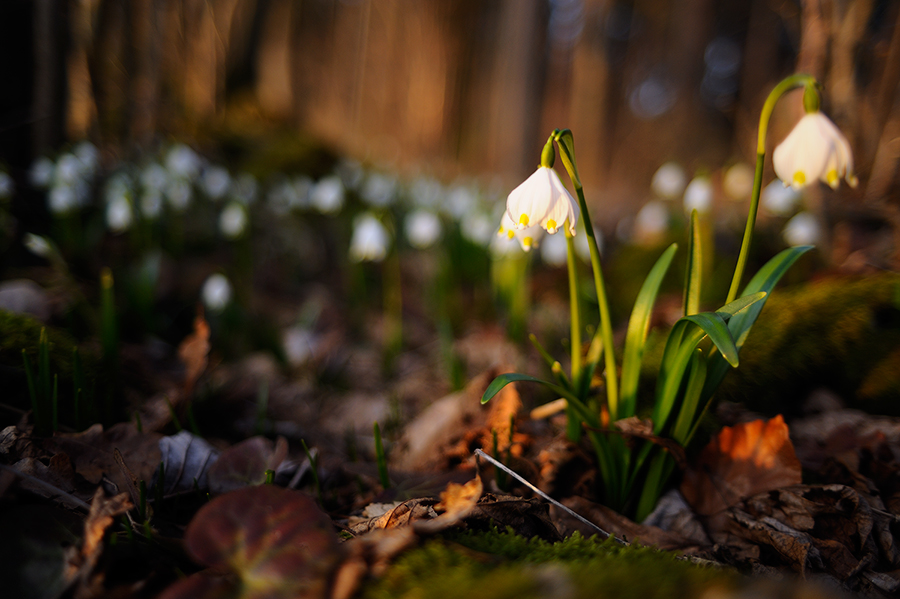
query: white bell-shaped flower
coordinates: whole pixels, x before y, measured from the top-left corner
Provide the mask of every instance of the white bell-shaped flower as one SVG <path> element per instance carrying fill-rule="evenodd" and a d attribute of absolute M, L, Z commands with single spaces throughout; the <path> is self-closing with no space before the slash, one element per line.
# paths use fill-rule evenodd
<path fill-rule="evenodd" d="M 856 187 L 857 179 L 853 173 L 853 159 L 848 141 L 830 119 L 820 112 L 813 112 L 805 115 L 773 153 L 773 162 L 775 173 L 784 183 L 799 190 L 818 178 L 833 188 L 837 188 L 841 178 L 845 178 L 850 187 Z"/>
<path fill-rule="evenodd" d="M 528 227 L 520 228 L 516 227 L 514 223 L 506 211 L 501 218 L 501 224 L 497 233 L 498 237 L 509 239 L 516 239 L 519 243 L 523 251 L 528 252 L 533 248 L 538 246 L 544 232 L 542 228 L 536 224 Z"/>
<path fill-rule="evenodd" d="M 517 230 L 533 226 L 540 226 L 552 235 L 567 221 L 570 234 L 575 235 L 575 228 L 580 212 L 579 206 L 564 186 L 556 172 L 550 167 L 541 166 L 527 179 L 510 193 L 507 200 L 507 214 Z"/>
<path fill-rule="evenodd" d="M 368 213 L 358 216 L 354 223 L 354 228 L 351 239 L 349 253 L 351 258 L 358 262 L 367 261 L 380 262 L 386 257 L 390 243 L 389 233 L 382 223 L 372 214 Z"/>

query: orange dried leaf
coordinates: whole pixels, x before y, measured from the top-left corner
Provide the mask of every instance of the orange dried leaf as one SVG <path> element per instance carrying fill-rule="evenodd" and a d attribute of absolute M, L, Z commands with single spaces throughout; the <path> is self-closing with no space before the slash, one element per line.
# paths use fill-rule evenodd
<path fill-rule="evenodd" d="M 802 475 L 801 466 L 789 437 L 789 430 L 781 414 L 767 421 L 759 420 L 723 428 L 702 451 L 695 465 L 685 473 L 681 488 L 682 494 L 698 514 L 709 515 L 719 512 L 737 503 L 744 498 L 775 489 L 801 483 Z"/>
<path fill-rule="evenodd" d="M 194 321 L 194 331 L 182 341 L 178 349 L 178 355 L 186 369 L 184 388 L 185 399 L 190 396 L 196 382 L 205 369 L 208 361 L 210 329 L 204 317 L 202 309 L 200 309 Z"/>

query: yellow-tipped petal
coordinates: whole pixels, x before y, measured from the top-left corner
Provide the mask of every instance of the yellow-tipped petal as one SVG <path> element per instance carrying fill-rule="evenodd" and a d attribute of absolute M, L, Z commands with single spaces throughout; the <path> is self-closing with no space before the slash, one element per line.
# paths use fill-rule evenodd
<path fill-rule="evenodd" d="M 549 219 L 546 224 L 546 230 L 551 234 L 555 233 L 557 229 L 557 224 L 555 220 L 551 219 Z"/>
<path fill-rule="evenodd" d="M 528 215 L 523 213 L 520 217 L 519 220 L 519 225 L 523 227 L 527 227 L 529 224 L 529 219 Z"/>
<path fill-rule="evenodd" d="M 826 172 L 826 181 L 829 186 L 834 189 L 837 189 L 839 185 L 840 177 L 836 169 L 832 168 Z"/>
<path fill-rule="evenodd" d="M 525 251 L 530 251 L 534 244 L 534 241 L 532 237 L 524 237 L 522 240 L 522 246 Z"/>
<path fill-rule="evenodd" d="M 802 187 L 806 184 L 807 177 L 803 171 L 796 171 L 793 176 L 792 181 L 792 185 L 797 188 Z"/>

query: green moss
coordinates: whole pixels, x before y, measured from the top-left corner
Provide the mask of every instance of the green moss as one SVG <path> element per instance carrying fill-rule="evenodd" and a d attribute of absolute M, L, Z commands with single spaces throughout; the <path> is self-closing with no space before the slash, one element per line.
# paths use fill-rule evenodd
<path fill-rule="evenodd" d="M 509 531 L 453 533 L 442 539 L 432 539 L 398 559 L 380 579 L 367 587 L 362 596 L 370 599 L 464 597 L 468 599 L 535 598 L 555 596 L 626 599 L 633 597 L 644 599 L 695 597 L 711 586 L 733 586 L 737 579 L 733 571 L 698 566 L 678 559 L 672 554 L 635 546 L 624 547 L 612 542 L 584 538 L 577 534 L 561 542 L 552 544 L 536 538 L 526 539 Z"/>

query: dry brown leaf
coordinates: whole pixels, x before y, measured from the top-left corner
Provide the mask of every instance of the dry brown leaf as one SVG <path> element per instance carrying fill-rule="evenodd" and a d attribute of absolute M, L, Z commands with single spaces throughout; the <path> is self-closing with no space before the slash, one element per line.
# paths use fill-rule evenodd
<path fill-rule="evenodd" d="M 462 485 L 450 482 L 441 494 L 439 503 L 435 505 L 435 511 L 444 511 L 438 517 L 431 520 L 423 520 L 414 524 L 414 528 L 417 533 L 434 533 L 452 526 L 460 522 L 472 512 L 483 492 L 483 485 L 480 476 L 476 475 L 474 479 Z"/>
<path fill-rule="evenodd" d="M 84 538 L 80 554 L 76 559 L 78 570 L 79 587 L 74 594 L 77 597 L 90 595 L 87 589 L 93 585 L 88 581 L 97 564 L 103 548 L 102 542 L 107 530 L 115 522 L 115 518 L 133 508 L 126 493 L 122 493 L 110 498 L 106 497 L 102 488 L 97 488 L 92 500 L 89 513 L 84 525 Z"/>
<path fill-rule="evenodd" d="M 208 361 L 210 328 L 204 317 L 202 308 L 198 308 L 198 312 L 194 322 L 194 331 L 183 340 L 178 349 L 178 355 L 186 369 L 184 385 L 184 398 L 189 398 L 197 381 L 205 369 Z"/>

